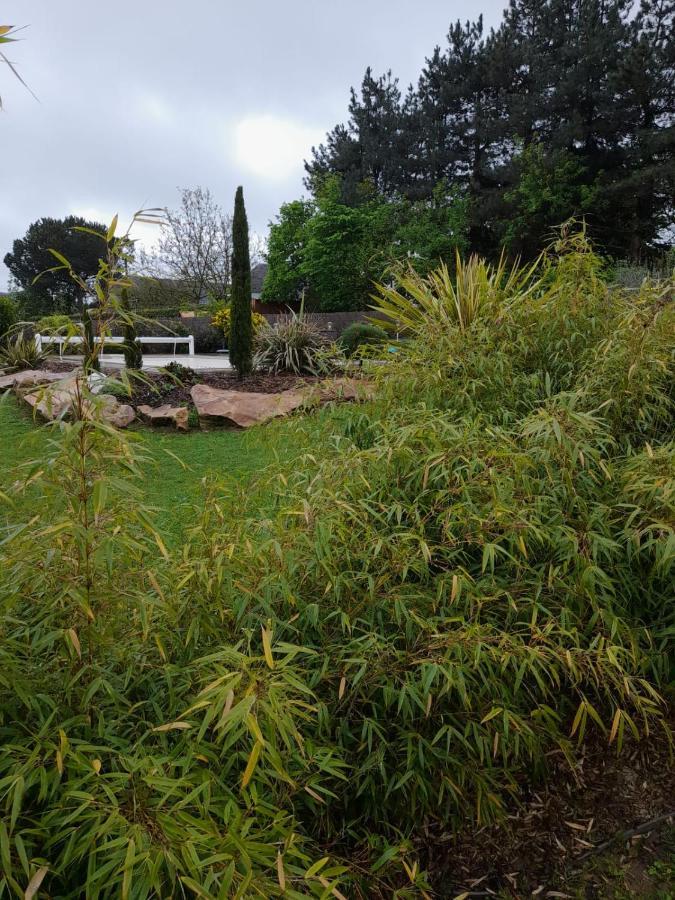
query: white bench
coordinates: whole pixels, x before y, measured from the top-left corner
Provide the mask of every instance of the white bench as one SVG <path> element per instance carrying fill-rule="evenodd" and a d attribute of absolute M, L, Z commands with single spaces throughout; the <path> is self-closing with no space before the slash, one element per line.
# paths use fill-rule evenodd
<path fill-rule="evenodd" d="M 173 344 L 173 356 L 177 357 L 177 344 L 186 344 L 188 348 L 188 356 L 194 356 L 194 335 L 182 336 L 168 335 L 157 337 L 140 336 L 136 339 L 143 345 L 160 345 Z M 68 345 L 75 345 L 83 343 L 83 339 L 80 335 L 69 336 L 36 334 L 34 339 L 39 352 L 44 347 L 50 345 L 59 345 L 59 356 L 63 357 L 63 348 Z M 123 337 L 106 337 L 103 344 L 123 344 L 125 340 Z M 101 337 L 94 337 L 96 343 L 102 343 Z M 104 357 L 104 348 L 102 347 L 100 356 Z"/>

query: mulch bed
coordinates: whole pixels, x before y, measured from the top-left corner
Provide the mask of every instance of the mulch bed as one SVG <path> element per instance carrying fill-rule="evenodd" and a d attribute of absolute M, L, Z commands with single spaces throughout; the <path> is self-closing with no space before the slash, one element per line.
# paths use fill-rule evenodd
<path fill-rule="evenodd" d="M 322 380 L 312 376 L 298 376 L 291 374 L 271 375 L 256 373 L 239 381 L 234 371 L 194 372 L 190 375 L 183 374 L 180 379 L 167 373 L 143 371 L 140 378 L 132 380 L 133 391 L 129 402 L 136 406 L 144 404 L 154 406 L 165 404 L 193 407 L 190 391 L 194 384 L 202 383 L 219 389 L 257 393 L 277 393 L 317 383 Z M 50 371 L 68 373 L 79 367 L 80 362 L 74 361 L 48 359 L 41 367 Z M 110 377 L 118 377 L 120 372 L 107 370 Z"/>
<path fill-rule="evenodd" d="M 573 772 L 561 755 L 553 755 L 546 785 L 527 794 L 519 808 L 514 808 L 503 823 L 478 829 L 464 829 L 455 834 L 431 829 L 419 851 L 439 897 L 570 897 L 609 898 L 608 879 L 598 862 L 604 853 L 619 853 L 631 891 L 638 891 L 670 820 L 647 832 L 627 839 L 623 834 L 675 810 L 675 772 L 670 748 L 664 734 L 625 749 L 620 756 L 601 738 L 583 748 Z M 597 852 L 604 842 L 617 838 L 611 846 Z M 675 712 L 670 725 L 675 724 Z"/>
<path fill-rule="evenodd" d="M 302 377 L 286 374 L 272 375 L 254 374 L 240 381 L 234 372 L 195 372 L 193 376 L 185 378 L 182 382 L 165 374 L 143 372 L 142 377 L 134 381 L 131 403 L 136 406 L 146 404 L 152 406 L 167 404 L 178 406 L 192 406 L 190 391 L 194 384 L 201 383 L 220 389 L 256 393 L 278 393 L 317 382 L 319 379 L 308 376 Z"/>

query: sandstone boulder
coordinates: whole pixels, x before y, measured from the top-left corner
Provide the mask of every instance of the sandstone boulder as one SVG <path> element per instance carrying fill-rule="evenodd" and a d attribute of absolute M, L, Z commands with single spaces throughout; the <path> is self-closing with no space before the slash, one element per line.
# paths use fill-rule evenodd
<path fill-rule="evenodd" d="M 0 377 L 0 391 L 14 388 L 16 390 L 22 388 L 28 389 L 40 385 L 58 381 L 64 378 L 63 373 L 57 373 L 44 370 L 23 370 L 9 374 Z"/>
<path fill-rule="evenodd" d="M 44 419 L 48 421 L 52 421 L 62 416 L 68 412 L 71 407 L 73 398 L 72 392 L 68 390 L 60 390 L 53 388 L 36 391 L 25 392 L 21 395 L 23 400 L 36 412 Z"/>
<path fill-rule="evenodd" d="M 49 386 L 23 393 L 22 398 L 37 414 L 47 421 L 53 421 L 60 417 L 68 415 L 72 406 L 75 392 L 75 380 L 71 378 L 62 381 L 58 386 Z M 118 428 L 126 428 L 135 418 L 135 412 L 132 406 L 120 403 L 115 397 L 108 395 L 100 395 L 103 421 Z"/>
<path fill-rule="evenodd" d="M 101 395 L 100 398 L 103 404 L 103 419 L 109 424 L 119 428 L 125 428 L 134 421 L 136 417 L 136 413 L 133 407 L 128 404 L 122 404 L 114 397 L 110 395 Z"/>
<path fill-rule="evenodd" d="M 306 401 L 306 394 L 298 390 L 290 390 L 276 394 L 243 392 L 219 389 L 202 384 L 195 384 L 191 390 L 191 396 L 197 410 L 201 425 L 223 425 L 245 428 L 268 421 L 273 418 L 286 415 L 303 405 Z"/>
<path fill-rule="evenodd" d="M 152 407 L 148 405 L 143 405 L 138 407 L 137 411 L 142 421 L 154 426 L 173 426 L 179 430 L 188 431 L 188 407 L 174 407 L 169 404 L 165 404 L 158 407 Z"/>

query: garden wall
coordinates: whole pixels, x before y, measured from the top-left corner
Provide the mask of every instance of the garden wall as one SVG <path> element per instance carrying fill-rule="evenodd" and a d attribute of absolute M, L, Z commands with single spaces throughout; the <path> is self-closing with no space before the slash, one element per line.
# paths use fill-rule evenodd
<path fill-rule="evenodd" d="M 208 316 L 198 317 L 192 318 L 158 318 L 137 325 L 138 333 L 148 336 L 160 336 L 164 334 L 193 335 L 195 339 L 195 352 L 200 353 L 214 353 L 226 346 L 221 333 L 212 327 Z M 313 313 L 310 318 L 317 322 L 325 338 L 329 340 L 336 340 L 348 326 L 355 322 L 364 321 L 373 314 L 364 310 L 363 312 Z M 278 314 L 268 315 L 264 317 L 273 326 L 285 317 Z M 122 331 L 118 328 L 113 330 L 116 336 Z"/>

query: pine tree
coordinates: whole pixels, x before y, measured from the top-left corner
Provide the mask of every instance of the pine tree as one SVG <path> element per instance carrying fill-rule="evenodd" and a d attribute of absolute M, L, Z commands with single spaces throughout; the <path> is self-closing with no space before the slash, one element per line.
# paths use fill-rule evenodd
<path fill-rule="evenodd" d="M 326 143 L 312 150 L 313 159 L 304 165 L 307 172 L 306 186 L 316 194 L 321 191 L 328 175 L 340 175 L 342 201 L 350 205 L 357 205 L 370 197 L 373 192 L 388 197 L 403 187 L 406 155 L 408 151 L 400 93 L 397 81 L 389 71 L 376 79 L 370 67 L 366 70 L 359 93 L 352 87 L 350 94 L 348 126 L 338 125 L 327 136 Z"/>
<path fill-rule="evenodd" d="M 591 236 L 604 251 L 618 257 L 650 254 L 667 242 L 675 206 L 675 0 L 641 0 L 637 11 L 633 0 L 511 0 L 500 27 L 486 34 L 481 20 L 451 25 L 445 48 L 437 47 L 426 62 L 416 89 L 410 89 L 403 100 L 391 72 L 376 79 L 368 69 L 359 92 L 352 90 L 348 124 L 336 127 L 307 164 L 307 185 L 317 199 L 332 176 L 339 176 L 342 202 L 355 207 L 370 202 L 374 193 L 389 201 L 401 198 L 430 201 L 437 185 L 444 181 L 452 194 L 470 199 L 470 248 L 489 255 L 500 253 L 500 240 L 512 235 L 513 198 L 532 200 L 546 220 L 565 211 L 583 215 L 585 204 L 596 198 L 587 218 Z M 533 253 L 538 224 L 533 216 L 532 227 L 516 229 L 527 236 L 522 252 Z M 542 183 L 532 176 L 532 160 L 546 177 Z M 557 198 L 553 208 L 546 198 L 551 189 Z"/>
<path fill-rule="evenodd" d="M 232 281 L 231 296 L 231 324 L 229 336 L 229 349 L 230 361 L 236 370 L 240 380 L 251 373 L 252 365 L 253 336 L 251 302 L 251 272 L 249 250 L 249 234 L 243 194 L 243 189 L 240 185 L 236 190 L 232 234 L 233 246 L 231 272 Z"/>
<path fill-rule="evenodd" d="M 638 13 L 631 23 L 631 47 L 623 59 L 618 79 L 618 89 L 623 101 L 622 108 L 627 136 L 623 146 L 622 165 L 618 170 L 611 186 L 616 213 L 613 219 L 614 228 L 621 231 L 629 256 L 638 259 L 650 248 L 659 248 L 675 217 L 675 0 L 642 0 Z"/>

